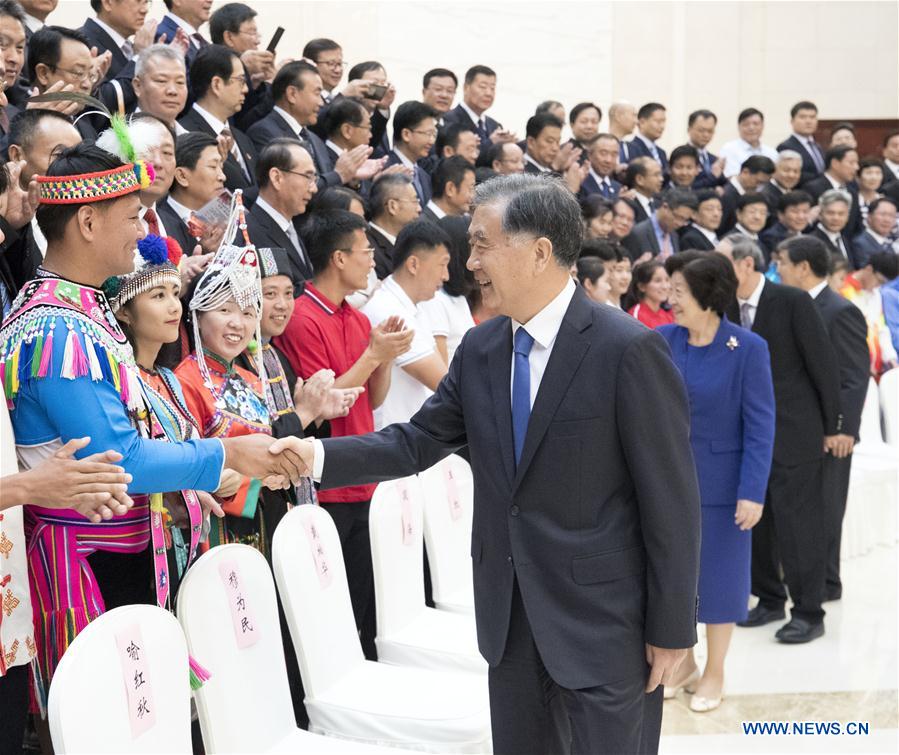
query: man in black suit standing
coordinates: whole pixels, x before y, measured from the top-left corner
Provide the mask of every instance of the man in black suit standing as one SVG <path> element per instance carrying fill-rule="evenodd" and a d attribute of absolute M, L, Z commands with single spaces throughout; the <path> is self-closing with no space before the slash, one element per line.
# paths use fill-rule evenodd
<path fill-rule="evenodd" d="M 474 126 L 480 138 L 480 158 L 484 159 L 491 144 L 502 142 L 514 142 L 518 140 L 515 134 L 504 129 L 500 123 L 485 113 L 494 103 L 496 88 L 496 74 L 494 70 L 484 65 L 474 65 L 466 72 L 463 87 L 463 99 L 456 107 L 442 115 L 445 124 L 465 122 L 470 123 Z"/>
<path fill-rule="evenodd" d="M 842 190 L 832 189 L 822 194 L 818 201 L 819 212 L 818 221 L 809 235 L 819 238 L 826 244 L 831 255 L 844 258 L 848 263 L 851 270 L 859 269 L 850 240 L 843 234 L 849 222 L 852 202 L 851 194 Z"/>
<path fill-rule="evenodd" d="M 680 242 L 677 230 L 688 225 L 693 218 L 697 207 L 697 200 L 694 192 L 684 189 L 673 188 L 668 190 L 658 199 L 659 205 L 648 219 L 636 224 L 631 232 L 622 242 L 634 263 L 642 262 L 657 256 L 663 260 L 680 250 Z"/>
<path fill-rule="evenodd" d="M 368 110 L 358 98 L 338 97 L 325 111 L 325 121 L 320 129 L 326 138 L 325 144 L 328 157 L 327 169 L 333 171 L 341 155 L 358 147 L 368 145 L 371 131 L 371 118 Z M 355 182 L 354 188 L 358 189 L 360 182 Z"/>
<path fill-rule="evenodd" d="M 419 161 L 427 158 L 437 139 L 437 114 L 433 109 L 421 102 L 409 101 L 401 104 L 395 113 L 393 125 L 393 148 L 389 154 L 386 165 L 390 167 L 394 165 L 401 165 L 411 172 L 412 182 L 420 204 L 423 209 L 431 198 L 431 179 L 427 172 L 419 165 Z"/>
<path fill-rule="evenodd" d="M 475 492 L 472 550 L 478 645 L 488 663 L 493 743 L 497 753 L 646 753 L 658 750 L 663 684 L 669 681 L 694 641 L 699 545 L 699 496 L 689 445 L 689 413 L 683 384 L 659 335 L 610 307 L 593 303 L 570 278 L 569 269 L 580 252 L 582 228 L 578 203 L 562 182 L 525 175 L 496 177 L 479 186 L 471 225 L 472 251 L 469 261 L 487 306 L 502 315 L 467 333 L 437 391 L 411 420 L 365 436 L 301 443 L 302 459 L 326 488 L 358 482 L 392 479 L 422 471 L 463 446 L 470 448 Z"/>
<path fill-rule="evenodd" d="M 828 150 L 824 155 L 825 170 L 823 174 L 813 179 L 804 185 L 803 189 L 811 195 L 816 202 L 825 191 L 836 189 L 847 191 L 852 196 L 852 207 L 850 213 L 850 218 L 846 231 L 847 235 L 851 237 L 858 233 L 862 230 L 862 224 L 856 179 L 858 171 L 859 159 L 857 149 L 847 146 L 838 146 Z"/>
<path fill-rule="evenodd" d="M 649 157 L 644 156 L 635 158 L 628 163 L 624 180 L 626 186 L 634 192 L 635 224 L 645 220 L 650 217 L 655 206 L 655 196 L 661 192 L 664 182 L 664 175 L 660 166 L 656 161 Z"/>
<path fill-rule="evenodd" d="M 111 56 L 111 63 L 105 77 L 106 81 L 122 77 L 133 77 L 133 57 L 153 42 L 153 30 L 149 27 L 138 37 L 137 33 L 144 27 L 150 4 L 133 1 L 124 2 L 120 0 L 91 0 L 91 6 L 96 14 L 96 18 L 88 18 L 79 30 L 88 40 L 91 47 L 96 48 L 99 55 L 109 52 Z"/>
<path fill-rule="evenodd" d="M 774 175 L 758 189 L 767 199 L 769 208 L 769 227 L 774 222 L 781 197 L 788 192 L 798 187 L 801 176 L 802 160 L 801 153 L 787 149 L 779 152 L 775 165 Z"/>
<path fill-rule="evenodd" d="M 835 438 L 824 461 L 823 475 L 827 518 L 827 570 L 825 600 L 837 600 L 843 595 L 840 574 L 840 549 L 842 525 L 848 492 L 853 447 L 858 438 L 861 416 L 869 381 L 870 359 L 867 343 L 867 326 L 862 310 L 833 291 L 828 285 L 831 262 L 829 251 L 822 240 L 807 236 L 788 240 L 781 245 L 778 268 L 784 284 L 797 287 L 808 292 L 815 302 L 835 351 L 840 375 L 840 403 L 843 420 L 841 432 Z"/>
<path fill-rule="evenodd" d="M 637 115 L 637 132 L 632 140 L 628 144 L 629 161 L 641 156 L 650 157 L 658 163 L 664 175 L 668 173 L 668 162 L 667 155 L 664 149 L 657 145 L 657 141 L 663 135 L 667 119 L 666 106 L 656 102 L 649 102 L 640 108 Z"/>
<path fill-rule="evenodd" d="M 259 195 L 247 215 L 247 229 L 251 242 L 257 247 L 279 248 L 285 251 L 290 262 L 290 276 L 297 294 L 302 292 L 301 283 L 312 278 L 313 270 L 308 256 L 296 227 L 296 219 L 304 213 L 316 190 L 314 165 L 310 153 L 296 140 L 282 137 L 274 140 L 262 150 L 258 160 L 257 175 L 259 186 Z"/>
<path fill-rule="evenodd" d="M 310 129 L 317 122 L 322 96 L 322 81 L 316 68 L 304 60 L 289 62 L 280 68 L 272 84 L 272 94 L 274 105 L 272 112 L 249 128 L 248 136 L 259 151 L 274 139 L 284 137 L 298 139 L 307 143 L 313 158 L 318 175 L 317 186 L 318 190 L 372 177 L 367 173 L 361 172 L 372 150 L 367 144 L 358 146 L 341 154 L 332 167 L 325 142 Z"/>
<path fill-rule="evenodd" d="M 388 174 L 380 177 L 372 184 L 368 202 L 370 218 L 366 234 L 374 250 L 375 271 L 378 278 L 383 279 L 393 272 L 393 249 L 399 232 L 407 225 L 418 218 L 422 212 L 412 181 L 408 176 L 401 174 Z"/>
<path fill-rule="evenodd" d="M 720 198 L 714 189 L 702 189 L 696 193 L 697 206 L 693 221 L 679 231 L 680 240 L 679 247 L 683 250 L 691 250 L 710 251 L 715 249 L 720 241 L 717 232 L 720 225 L 722 216 L 722 210 Z"/>
<path fill-rule="evenodd" d="M 694 147 L 698 152 L 700 172 L 694 181 L 693 186 L 694 190 L 705 188 L 712 188 L 723 185 L 726 181 L 723 175 L 725 161 L 709 151 L 708 146 L 714 137 L 717 124 L 717 116 L 711 110 L 701 109 L 691 113 L 688 118 L 688 145 Z"/>
<path fill-rule="evenodd" d="M 802 158 L 801 178 L 799 185 L 803 186 L 821 174 L 825 170 L 824 153 L 813 137 L 818 127 L 818 110 L 816 105 L 809 101 L 802 101 L 795 104 L 790 111 L 793 133 L 784 141 L 777 146 L 778 153 L 784 150 L 791 150 L 797 152 Z"/>
<path fill-rule="evenodd" d="M 525 172 L 537 175 L 554 172 L 554 162 L 559 155 L 563 122 L 551 113 L 547 112 L 529 117 L 526 126 Z"/>
<path fill-rule="evenodd" d="M 833 445 L 842 431 L 838 366 L 823 323 L 812 300 L 802 291 L 768 281 L 763 274 L 765 265 L 761 250 L 754 241 L 734 237 L 723 241 L 717 249 L 732 260 L 738 281 L 737 298 L 727 316 L 766 339 L 770 351 L 776 408 L 775 445 L 763 516 L 752 535 L 752 591 L 760 602 L 738 626 L 753 627 L 784 619 L 787 594 L 784 579 L 793 603 L 791 619 L 774 636 L 782 643 L 795 644 L 808 642 L 824 635 L 824 608 L 826 568 L 826 529 L 822 509 L 824 447 Z"/>
<path fill-rule="evenodd" d="M 228 123 L 229 119 L 241 109 L 248 90 L 245 70 L 238 55 L 232 50 L 221 45 L 209 45 L 198 53 L 190 69 L 190 81 L 196 100 L 190 110 L 178 120 L 181 126 L 189 131 L 199 131 L 217 138 L 223 136 L 231 145 L 224 166 L 227 187 L 229 191 L 255 189 L 255 168 L 257 151 L 252 142 L 243 132 Z"/>

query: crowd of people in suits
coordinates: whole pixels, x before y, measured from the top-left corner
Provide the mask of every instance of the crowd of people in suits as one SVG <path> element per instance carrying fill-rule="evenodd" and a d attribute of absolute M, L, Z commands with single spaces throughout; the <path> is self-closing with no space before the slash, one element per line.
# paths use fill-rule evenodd
<path fill-rule="evenodd" d="M 443 67 L 423 73 L 421 93 L 397 92 L 384 65 L 371 59 L 347 67 L 339 40 L 314 38 L 290 61 L 262 48 L 253 7 L 229 2 L 212 13 L 209 0 L 166 0 L 163 19 L 152 20 L 147 0 L 90 0 L 95 14 L 76 30 L 51 24 L 57 0 L 0 0 L 0 49 L 4 58 L 0 144 L 7 157 L 0 209 L 0 292 L 5 317 L 19 290 L 37 275 L 49 243 L 35 218 L 31 189 L 59 155 L 90 141 L 113 153 L 108 114 L 123 114 L 132 126 L 136 156 L 155 166 L 153 181 L 139 191 L 142 233 L 178 242 L 183 325 L 146 368 L 171 367 L 185 386 L 186 403 L 211 437 L 223 433 L 208 376 L 201 375 L 189 304 L 224 237 L 233 194 L 241 192 L 248 241 L 272 254 L 264 269 L 260 321 L 269 374 L 284 375 L 283 413 L 306 408 L 298 435 L 357 436 L 411 419 L 443 382 L 467 331 L 494 317 L 498 283 L 475 278 L 470 268 L 470 212 L 480 187 L 495 178 L 531 174 L 564 189 L 580 207 L 577 253 L 565 262 L 575 283 L 588 298 L 626 318 L 627 313 L 665 338 L 689 399 L 691 444 L 703 507 L 697 619 L 708 624 L 709 657 L 702 671 L 691 657 L 665 689 L 666 697 L 688 689 L 694 712 L 714 710 L 723 696 L 725 660 L 734 626 L 757 627 L 787 618 L 776 639 L 789 644 L 810 642 L 824 634 L 824 602 L 840 599 L 840 535 L 852 457 L 868 381 L 899 365 L 899 130 L 884 135 L 881 154 L 861 157 L 851 122 L 833 128 L 828 145 L 818 143 L 818 107 L 801 100 L 789 112 L 792 135 L 774 148 L 764 142 L 765 115 L 753 107 L 737 115 L 738 138 L 711 152 L 719 117 L 705 108 L 689 114 L 685 143 L 668 152 L 660 145 L 668 127 L 664 104 L 613 104 L 541 102 L 522 129 L 505 127 L 492 115 L 500 78 L 488 65 L 473 65 L 462 75 Z M 372 571 L 367 517 L 374 485 L 350 484 L 307 494 L 331 512 L 340 533 L 356 621 L 367 658 L 375 658 Z M 254 330 L 200 310 L 210 371 L 230 385 L 243 380 L 242 396 L 262 395 L 246 351 Z M 263 516 L 270 496 L 238 527 L 252 492 L 228 485 L 220 542 L 250 542 L 265 552 L 275 525 Z M 296 660 L 289 670 L 298 720 L 303 718 Z M 133 308 L 117 315 L 133 335 L 142 332 Z M 237 411 L 232 425 L 251 427 L 257 419 Z"/>

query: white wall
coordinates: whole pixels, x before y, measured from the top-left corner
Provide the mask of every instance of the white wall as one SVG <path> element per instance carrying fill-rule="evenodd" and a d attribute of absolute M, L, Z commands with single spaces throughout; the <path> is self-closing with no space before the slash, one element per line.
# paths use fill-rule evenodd
<path fill-rule="evenodd" d="M 348 65 L 367 59 L 381 60 L 399 91 L 398 101 L 420 97 L 421 75 L 432 66 L 450 67 L 461 77 L 468 66 L 483 62 L 498 71 L 498 96 L 491 114 L 523 136 L 524 124 L 539 100 L 560 99 L 568 108 L 582 100 L 594 100 L 606 110 L 614 97 L 640 103 L 657 99 L 668 106 L 669 128 L 661 142 L 668 148 L 683 142 L 687 113 L 702 106 L 714 110 L 721 119 L 715 145 L 736 135 L 736 114 L 745 106 L 759 107 L 767 116 L 766 142 L 776 143 L 789 133 L 788 108 L 799 99 L 815 100 L 823 118 L 899 118 L 899 3 L 892 1 L 842 0 L 835 2 L 640 2 L 633 0 L 614 2 L 436 2 L 432 0 L 384 2 L 245 0 L 259 11 L 259 25 L 265 45 L 278 24 L 287 28 L 278 50 L 282 56 L 298 57 L 306 40 L 323 35 L 341 41 Z M 90 13 L 88 0 L 63 0 L 50 21 L 77 27 Z M 151 13 L 160 18 L 165 10 L 162 0 L 154 0 Z"/>

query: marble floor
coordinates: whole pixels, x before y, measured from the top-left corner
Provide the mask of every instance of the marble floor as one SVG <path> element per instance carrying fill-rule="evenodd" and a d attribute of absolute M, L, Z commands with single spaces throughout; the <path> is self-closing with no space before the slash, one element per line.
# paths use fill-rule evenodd
<path fill-rule="evenodd" d="M 807 645 L 785 646 L 772 638 L 780 623 L 752 629 L 736 629 L 728 659 L 725 701 L 718 710 L 701 715 L 689 711 L 689 696 L 683 692 L 665 704 L 661 749 L 662 753 L 818 753 L 899 753 L 899 658 L 897 654 L 897 548 L 878 546 L 867 554 L 843 562 L 843 600 L 826 604 L 826 636 Z M 841 735 L 789 734 L 743 734 L 743 722 L 841 722 Z M 844 731 L 850 722 L 867 722 L 869 733 L 851 736 Z M 704 637 L 697 651 L 701 666 L 704 650 Z"/>

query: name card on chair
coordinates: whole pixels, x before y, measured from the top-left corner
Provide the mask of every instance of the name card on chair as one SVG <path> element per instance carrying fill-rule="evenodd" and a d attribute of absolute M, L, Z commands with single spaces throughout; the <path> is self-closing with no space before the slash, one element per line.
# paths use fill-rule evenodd
<path fill-rule="evenodd" d="M 317 526 L 310 520 L 305 521 L 305 529 L 306 535 L 311 551 L 317 575 L 322 589 L 329 587 L 332 581 L 332 571 Z"/>
<path fill-rule="evenodd" d="M 231 561 L 224 561 L 219 564 L 219 571 L 229 605 L 235 637 L 238 648 L 244 649 L 253 645 L 257 642 L 260 630 L 251 608 L 251 603 L 245 592 L 239 570 L 235 562 Z"/>
<path fill-rule="evenodd" d="M 145 646 L 139 625 L 136 623 L 117 631 L 115 638 L 122 671 L 132 737 L 136 738 L 155 725 L 155 703 L 147 663 Z"/>
<path fill-rule="evenodd" d="M 443 471 L 445 487 L 447 496 L 451 519 L 457 522 L 462 516 L 463 512 L 463 508 L 456 479 L 455 479 L 453 470 L 448 464 Z"/>
<path fill-rule="evenodd" d="M 402 478 L 395 483 L 401 503 L 402 542 L 404 546 L 412 545 L 414 541 L 414 521 L 411 500 L 407 482 Z"/>

